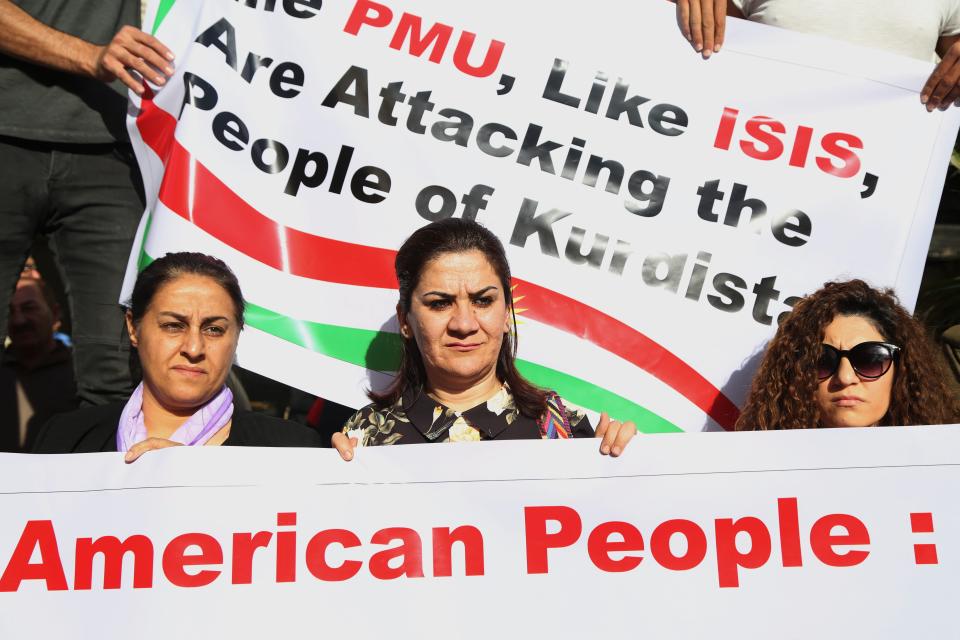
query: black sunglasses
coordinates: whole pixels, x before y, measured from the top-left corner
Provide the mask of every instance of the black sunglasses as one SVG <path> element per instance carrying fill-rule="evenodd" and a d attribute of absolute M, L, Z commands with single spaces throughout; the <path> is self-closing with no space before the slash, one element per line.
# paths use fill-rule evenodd
<path fill-rule="evenodd" d="M 828 344 L 821 344 L 822 349 L 817 364 L 817 374 L 820 381 L 824 380 L 832 376 L 838 369 L 841 359 L 846 357 L 858 376 L 864 379 L 873 380 L 880 378 L 889 370 L 893 362 L 898 360 L 901 347 L 885 342 L 870 341 L 861 343 L 848 350 L 840 350 Z"/>

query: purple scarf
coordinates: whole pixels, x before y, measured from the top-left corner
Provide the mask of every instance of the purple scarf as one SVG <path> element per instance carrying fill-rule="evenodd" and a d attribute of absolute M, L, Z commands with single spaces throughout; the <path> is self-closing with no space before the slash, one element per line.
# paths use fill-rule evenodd
<path fill-rule="evenodd" d="M 189 446 L 203 445 L 231 420 L 233 412 L 233 394 L 225 385 L 219 393 L 191 416 L 170 436 L 170 440 Z M 148 438 L 142 410 L 143 398 L 143 382 L 136 388 L 122 411 L 117 432 L 117 451 L 126 452 L 135 444 Z"/>

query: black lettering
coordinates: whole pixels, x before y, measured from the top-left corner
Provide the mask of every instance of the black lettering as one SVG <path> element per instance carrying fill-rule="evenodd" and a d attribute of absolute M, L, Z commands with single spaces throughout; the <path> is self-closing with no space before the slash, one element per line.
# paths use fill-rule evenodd
<path fill-rule="evenodd" d="M 713 211 L 714 203 L 723 200 L 725 193 L 719 190 L 719 180 L 710 180 L 705 182 L 703 186 L 697 189 L 697 193 L 700 197 L 700 202 L 698 208 L 698 216 L 702 219 L 711 222 L 717 222 L 719 219 L 719 215 Z"/>
<path fill-rule="evenodd" d="M 587 254 L 583 254 L 583 243 L 585 236 L 585 230 L 575 226 L 571 230 L 570 236 L 566 245 L 565 254 L 566 258 L 575 264 L 588 264 L 592 267 L 599 269 L 603 260 L 609 240 L 608 236 L 596 233 L 593 245 Z"/>
<path fill-rule="evenodd" d="M 555 174 L 551 153 L 563 145 L 552 141 L 539 142 L 539 138 L 542 131 L 542 127 L 531 123 L 528 128 L 518 154 L 517 163 L 527 166 L 529 166 L 534 158 L 538 160 L 542 171 Z"/>
<path fill-rule="evenodd" d="M 234 151 L 241 151 L 249 142 L 249 132 L 246 126 L 235 114 L 225 111 L 216 115 L 212 123 L 212 127 L 215 138 L 226 147 Z"/>
<path fill-rule="evenodd" d="M 741 277 L 728 273 L 718 273 L 713 279 L 712 283 L 714 288 L 720 295 L 707 295 L 708 302 L 715 308 L 719 310 L 732 313 L 739 311 L 744 307 L 745 301 L 743 296 L 737 289 L 747 290 L 747 284 Z"/>
<path fill-rule="evenodd" d="M 296 157 L 287 183 L 284 192 L 289 195 L 296 196 L 301 186 L 312 188 L 321 184 L 325 178 L 328 170 L 328 162 L 326 156 L 319 152 L 310 152 L 304 149 L 300 149 Z"/>
<path fill-rule="evenodd" d="M 630 124 L 643 128 L 643 120 L 639 107 L 650 100 L 647 98 L 637 95 L 627 98 L 626 93 L 630 86 L 619 79 L 617 80 L 605 116 L 610 119 L 619 120 L 622 114 L 626 113 Z"/>
<path fill-rule="evenodd" d="M 236 41 L 235 30 L 231 23 L 225 18 L 222 18 L 209 27 L 196 38 L 195 42 L 207 47 L 212 46 L 221 51 L 224 55 L 225 62 L 236 71 L 237 67 Z"/>
<path fill-rule="evenodd" d="M 338 104 L 346 104 L 354 107 L 354 114 L 365 118 L 369 118 L 369 108 L 368 71 L 363 68 L 355 65 L 350 67 L 338 81 L 321 103 L 324 107 L 333 108 Z"/>
<path fill-rule="evenodd" d="M 795 247 L 803 246 L 808 241 L 812 231 L 812 222 L 807 214 L 799 210 L 793 210 L 785 213 L 778 217 L 774 222 L 772 226 L 772 232 L 775 238 L 782 243 L 788 246 Z M 789 235 L 789 231 L 798 235 Z"/>
<path fill-rule="evenodd" d="M 662 135 L 674 137 L 681 135 L 685 130 L 689 123 L 688 116 L 680 107 L 669 104 L 659 104 L 651 108 L 648 118 L 649 126 L 656 132 Z M 669 125 L 676 125 L 675 127 L 667 126 Z"/>
<path fill-rule="evenodd" d="M 305 79 L 303 67 L 293 62 L 281 62 L 273 71 L 270 77 L 269 85 L 271 90 L 276 96 L 289 99 L 299 95 Z"/>
<path fill-rule="evenodd" d="M 565 94 L 560 91 L 566 72 L 569 62 L 555 57 L 542 97 L 549 100 L 575 108 L 579 107 L 580 100 L 573 96 Z"/>
<path fill-rule="evenodd" d="M 551 209 L 539 215 L 535 215 L 539 203 L 535 200 L 524 198 L 510 241 L 513 246 L 524 247 L 529 236 L 536 232 L 541 250 L 544 254 L 559 258 L 559 253 L 552 225 L 559 220 L 572 215 L 572 212 L 566 212 L 556 209 Z"/>
<path fill-rule="evenodd" d="M 373 204 L 381 202 L 385 199 L 391 188 L 391 179 L 385 170 L 372 166 L 363 166 L 358 169 L 351 179 L 351 193 L 359 201 Z"/>

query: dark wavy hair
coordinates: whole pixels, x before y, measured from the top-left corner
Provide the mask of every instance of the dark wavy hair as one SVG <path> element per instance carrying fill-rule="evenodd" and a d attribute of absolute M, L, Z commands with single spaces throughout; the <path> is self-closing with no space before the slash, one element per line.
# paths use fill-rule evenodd
<path fill-rule="evenodd" d="M 860 316 L 870 321 L 885 340 L 901 347 L 901 353 L 895 369 L 889 409 L 880 421 L 881 425 L 943 424 L 957 422 L 960 408 L 945 382 L 947 376 L 939 357 L 923 326 L 902 307 L 891 290 L 876 290 L 861 280 L 832 282 L 798 302 L 783 322 L 769 345 L 753 382 L 743 410 L 734 427 L 738 430 L 766 430 L 820 427 L 820 412 L 815 397 L 818 382 L 816 370 L 825 328 L 838 316 Z"/>
<path fill-rule="evenodd" d="M 193 252 L 177 252 L 168 254 L 155 260 L 140 272 L 129 300 L 127 304 L 134 324 L 138 325 L 157 292 L 162 286 L 183 275 L 199 275 L 212 279 L 224 289 L 233 302 L 235 319 L 241 331 L 244 324 L 244 301 L 238 280 L 233 272 L 223 261 L 205 254 Z"/>
<path fill-rule="evenodd" d="M 511 274 L 503 245 L 493 233 L 478 223 L 458 218 L 448 218 L 427 225 L 414 232 L 401 246 L 395 260 L 395 269 L 399 287 L 399 307 L 406 313 L 410 311 L 412 292 L 417 286 L 425 268 L 431 261 L 444 254 L 477 251 L 482 253 L 496 273 L 505 297 L 505 302 L 513 317 L 510 334 L 503 339 L 496 365 L 496 374 L 499 380 L 509 385 L 517 408 L 525 416 L 536 419 L 540 417 L 546 408 L 545 392 L 526 380 L 518 371 L 515 364 L 517 345 L 516 324 L 511 287 Z M 368 392 L 368 396 L 374 404 L 382 408 L 394 404 L 409 390 L 421 393 L 427 384 L 426 372 L 421 353 L 414 339 L 410 337 L 403 340 L 403 353 L 396 378 L 383 393 Z"/>

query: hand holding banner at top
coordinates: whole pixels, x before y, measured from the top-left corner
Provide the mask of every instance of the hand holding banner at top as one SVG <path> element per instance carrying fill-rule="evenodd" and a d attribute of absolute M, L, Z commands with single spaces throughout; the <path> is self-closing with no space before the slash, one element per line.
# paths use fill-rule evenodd
<path fill-rule="evenodd" d="M 960 4 L 954 0 L 940 0 L 914 3 L 865 1 L 847 2 L 796 0 L 670 0 L 677 4 L 677 18 L 681 31 L 697 51 L 707 58 L 719 51 L 724 43 L 727 17 L 755 20 L 764 23 L 814 34 L 823 34 L 868 46 L 896 51 L 930 61 L 936 53 L 940 60 L 921 91 L 921 101 L 929 111 L 945 109 L 954 104 L 960 105 Z M 936 44 L 932 50 L 927 42 Z M 917 27 L 911 30 L 905 24 Z"/>
<path fill-rule="evenodd" d="M 46 66 L 108 82 L 118 79 L 139 96 L 145 91 L 143 82 L 129 72 L 132 71 L 157 85 L 163 85 L 173 73 L 173 53 L 155 37 L 129 25 L 122 27 L 107 44 L 89 42 L 46 26 L 9 0 L 0 0 L 0 50 L 10 55 Z"/>

